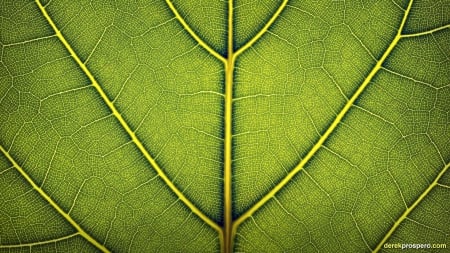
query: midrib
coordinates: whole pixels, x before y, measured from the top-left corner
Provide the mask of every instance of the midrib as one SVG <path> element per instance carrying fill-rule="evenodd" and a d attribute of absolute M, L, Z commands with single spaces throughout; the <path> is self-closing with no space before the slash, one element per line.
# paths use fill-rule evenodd
<path fill-rule="evenodd" d="M 226 61 L 224 61 L 225 75 L 225 97 L 224 120 L 225 133 L 224 142 L 224 194 L 224 222 L 222 234 L 221 233 L 222 252 L 229 253 L 233 252 L 233 244 L 239 223 L 233 222 L 232 211 L 232 135 L 232 117 L 233 113 L 232 109 L 233 95 L 233 82 L 236 58 L 252 46 L 267 32 L 269 27 L 273 24 L 287 5 L 288 0 L 284 0 L 261 30 L 251 39 L 234 52 L 233 21 L 233 0 L 229 0 L 228 3 L 227 56 Z M 222 60 L 219 56 L 218 60 Z"/>
<path fill-rule="evenodd" d="M 228 0 L 228 27 L 227 56 L 227 61 L 224 65 L 225 69 L 225 97 L 224 120 L 225 133 L 224 142 L 224 157 L 225 155 L 224 164 L 224 213 L 223 240 L 223 244 L 222 248 L 223 252 L 232 252 L 233 237 L 232 234 L 232 112 L 233 90 L 233 78 L 235 57 L 233 52 L 234 48 L 233 27 L 233 0 Z"/>

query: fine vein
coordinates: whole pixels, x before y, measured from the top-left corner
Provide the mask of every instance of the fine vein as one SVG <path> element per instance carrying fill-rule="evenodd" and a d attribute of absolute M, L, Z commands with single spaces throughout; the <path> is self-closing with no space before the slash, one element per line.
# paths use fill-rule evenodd
<path fill-rule="evenodd" d="M 103 100 L 124 129 L 141 152 L 157 173 L 165 183 L 188 208 L 206 223 L 214 229 L 221 233 L 220 227 L 191 202 L 175 185 L 164 172 L 156 162 L 154 158 L 152 157 L 125 120 L 112 102 L 107 96 L 103 89 L 86 66 L 81 60 L 61 33 L 48 13 L 39 0 L 36 0 L 37 5 L 48 22 L 55 32 L 57 36 L 76 62 L 87 76 Z"/>
<path fill-rule="evenodd" d="M 284 0 L 281 5 L 280 5 L 276 11 L 262 29 L 251 39 L 244 45 L 235 52 L 234 55 L 235 58 L 246 50 L 251 47 L 267 32 L 270 27 L 280 15 L 286 6 L 288 2 L 288 0 Z"/>
<path fill-rule="evenodd" d="M 198 36 L 186 22 L 182 16 L 179 13 L 171 1 L 172 0 L 165 0 L 166 3 L 175 16 L 179 21 L 185 30 L 190 34 L 193 39 L 213 56 L 221 61 L 226 64 L 227 60 L 221 55 L 213 49 L 203 40 Z"/>
<path fill-rule="evenodd" d="M 450 163 L 447 163 L 437 176 L 435 179 L 426 189 L 409 208 L 406 209 L 404 213 L 400 216 L 388 232 L 384 237 L 379 243 L 373 252 L 378 252 L 399 226 L 408 216 L 423 200 L 431 191 L 435 186 L 439 185 L 439 181 L 445 173 L 450 166 Z"/>
<path fill-rule="evenodd" d="M 318 141 L 296 167 L 292 170 L 273 188 L 256 203 L 251 207 L 234 222 L 233 227 L 233 233 L 236 233 L 238 226 L 250 217 L 273 197 L 284 187 L 286 186 L 295 175 L 303 169 L 303 168 L 311 159 L 322 146 L 323 144 L 334 131 L 347 113 L 350 110 L 354 103 L 360 96 L 376 74 L 381 68 L 384 62 L 398 43 L 402 36 L 402 31 L 411 8 L 413 0 L 411 0 L 406 10 L 396 35 L 380 59 L 373 68 L 363 82 L 358 88 L 351 98 L 347 102 L 335 119 Z"/>
<path fill-rule="evenodd" d="M 90 235 L 67 213 L 41 188 L 36 184 L 33 180 L 8 152 L 4 148 L 1 144 L 0 146 L 0 150 L 16 169 L 25 179 L 32 187 L 32 188 L 38 192 L 40 196 L 48 202 L 55 210 L 77 230 L 80 235 L 93 245 L 103 252 L 110 252 L 105 246 L 100 243 Z"/>
<path fill-rule="evenodd" d="M 48 244 L 52 243 L 56 243 L 62 241 L 64 241 L 76 236 L 80 235 L 80 233 L 78 232 L 69 235 L 54 239 L 43 241 L 38 242 L 24 243 L 13 245 L 0 245 L 0 249 L 6 248 L 10 249 L 15 248 L 30 247 Z"/>
<path fill-rule="evenodd" d="M 413 37 L 417 37 L 426 35 L 446 29 L 448 29 L 450 28 L 450 24 L 449 24 L 439 27 L 426 31 L 415 33 L 408 34 L 404 34 L 400 37 L 404 38 Z"/>

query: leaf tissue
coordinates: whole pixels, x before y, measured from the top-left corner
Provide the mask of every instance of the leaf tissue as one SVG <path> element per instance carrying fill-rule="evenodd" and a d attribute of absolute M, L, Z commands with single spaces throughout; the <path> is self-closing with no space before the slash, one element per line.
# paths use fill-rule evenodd
<path fill-rule="evenodd" d="M 366 252 L 391 251 L 395 245 L 425 244 L 424 252 L 443 252 L 446 244 L 450 247 L 450 21 L 450 1 L 400 0 L 359 1 L 241 0 L 137 0 L 133 1 L 78 0 L 2 0 L 0 9 L 0 252 Z"/>

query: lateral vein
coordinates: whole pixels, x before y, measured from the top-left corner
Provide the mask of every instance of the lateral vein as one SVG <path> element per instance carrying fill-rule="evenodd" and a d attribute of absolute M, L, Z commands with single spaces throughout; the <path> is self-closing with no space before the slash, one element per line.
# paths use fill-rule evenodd
<path fill-rule="evenodd" d="M 437 176 L 435 179 L 425 190 L 416 200 L 410 207 L 406 209 L 404 213 L 400 216 L 388 232 L 379 243 L 373 252 L 377 252 L 382 249 L 383 246 L 388 239 L 389 239 L 399 226 L 408 216 L 423 200 L 431 191 L 433 188 L 440 184 L 438 183 L 445 173 L 450 166 L 450 163 L 447 163 Z"/>
<path fill-rule="evenodd" d="M 296 174 L 300 172 L 322 146 L 323 144 L 334 131 L 347 113 L 372 80 L 375 75 L 382 67 L 382 65 L 400 40 L 402 35 L 402 31 L 412 5 L 413 0 L 411 0 L 405 13 L 402 20 L 396 35 L 380 59 L 373 68 L 363 82 L 352 96 L 347 102 L 343 108 L 325 132 L 304 158 L 300 161 L 298 165 L 287 174 L 280 182 L 236 220 L 233 225 L 233 233 L 237 233 L 237 227 L 244 221 L 251 216 L 264 205 L 282 189 L 287 185 Z"/>
<path fill-rule="evenodd" d="M 55 210 L 77 230 L 79 234 L 96 247 L 103 252 L 110 252 L 105 246 L 100 243 L 90 235 L 67 213 L 41 188 L 36 184 L 33 180 L 25 171 L 15 160 L 9 153 L 10 152 L 6 151 L 2 145 L 0 145 L 0 150 L 16 169 L 25 179 L 32 187 L 32 188 L 38 192 L 40 196 L 46 200 Z"/>
<path fill-rule="evenodd" d="M 149 153 L 135 133 L 128 124 L 117 109 L 112 101 L 108 97 L 103 89 L 86 66 L 81 60 L 56 26 L 54 22 L 45 9 L 39 0 L 36 0 L 37 5 L 48 22 L 55 32 L 57 36 L 74 59 L 76 62 L 87 76 L 103 100 L 124 129 L 138 148 L 142 154 L 156 171 L 159 176 L 177 197 L 194 213 L 207 224 L 217 231 L 221 232 L 220 227 L 196 206 L 180 191 L 159 166 L 155 160 Z"/>
<path fill-rule="evenodd" d="M 186 22 L 182 16 L 179 13 L 173 4 L 171 0 L 165 0 L 166 3 L 175 16 L 179 21 L 185 30 L 190 34 L 193 39 L 207 51 L 216 58 L 221 61 L 225 64 L 227 63 L 227 60 L 221 55 L 213 49 L 203 40 L 198 36 Z"/>
<path fill-rule="evenodd" d="M 243 46 L 236 51 L 233 56 L 235 57 L 235 58 L 241 54 L 246 50 L 252 46 L 267 32 L 270 27 L 280 15 L 286 6 L 288 2 L 288 0 L 284 0 L 281 5 L 280 5 L 276 11 L 269 20 L 259 32 Z"/>
<path fill-rule="evenodd" d="M 54 239 L 38 242 L 27 243 L 23 243 L 14 245 L 0 245 L 0 249 L 10 249 L 14 248 L 31 247 L 35 246 L 48 244 L 66 240 L 81 234 L 78 232 L 69 235 Z"/>
<path fill-rule="evenodd" d="M 443 30 L 448 29 L 450 28 L 450 24 L 449 24 L 439 27 L 426 31 L 415 33 L 408 34 L 404 34 L 400 37 L 404 38 L 417 37 L 426 35 Z"/>

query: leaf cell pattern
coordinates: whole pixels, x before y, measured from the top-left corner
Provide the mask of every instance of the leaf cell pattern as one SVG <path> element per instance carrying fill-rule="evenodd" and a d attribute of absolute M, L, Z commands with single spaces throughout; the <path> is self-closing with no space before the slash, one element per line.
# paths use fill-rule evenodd
<path fill-rule="evenodd" d="M 449 243 L 450 200 L 450 103 L 449 46 L 450 22 L 449 1 L 390 0 L 376 1 L 299 1 L 292 0 L 210 1 L 167 0 L 131 1 L 7 0 L 0 6 L 0 190 L 0 252 L 45 251 L 126 252 L 286 252 L 383 251 L 385 243 Z"/>

